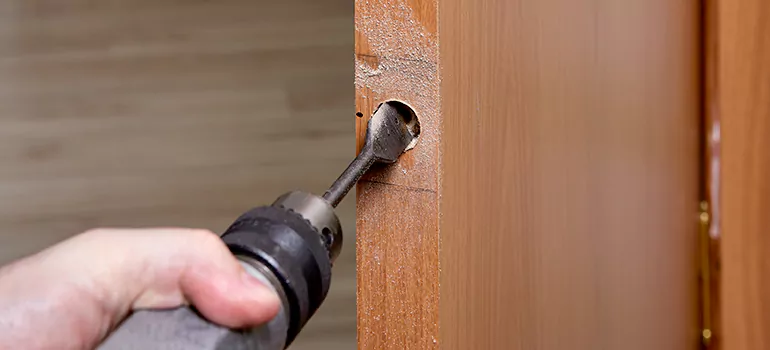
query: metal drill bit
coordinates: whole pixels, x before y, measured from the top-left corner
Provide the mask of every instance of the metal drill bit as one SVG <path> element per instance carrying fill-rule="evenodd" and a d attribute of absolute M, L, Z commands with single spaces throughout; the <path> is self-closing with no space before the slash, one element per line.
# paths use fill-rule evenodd
<path fill-rule="evenodd" d="M 368 123 L 365 142 L 360 153 L 340 176 L 323 196 L 333 207 L 337 206 L 353 186 L 374 163 L 394 163 L 402 153 L 413 147 L 420 132 L 419 122 L 411 109 L 404 104 L 396 101 L 389 101 L 381 104 L 371 117 Z"/>

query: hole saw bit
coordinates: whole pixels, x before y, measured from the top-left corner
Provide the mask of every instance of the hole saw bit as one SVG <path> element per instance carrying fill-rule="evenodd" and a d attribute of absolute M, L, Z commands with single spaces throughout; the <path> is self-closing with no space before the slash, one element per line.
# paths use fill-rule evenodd
<path fill-rule="evenodd" d="M 210 350 L 279 350 L 288 347 L 324 300 L 330 287 L 332 266 L 342 247 L 342 229 L 334 209 L 362 176 L 374 163 L 394 163 L 400 155 L 414 146 L 420 133 L 419 123 L 412 109 L 398 101 L 387 101 L 380 105 L 369 120 L 364 145 L 359 154 L 322 197 L 299 191 L 289 192 L 281 196 L 271 205 L 254 208 L 241 216 L 220 236 L 246 271 L 275 291 L 281 301 L 281 308 L 276 317 L 266 324 L 252 329 L 230 329 L 219 326 L 207 320 L 192 307 L 184 307 L 168 310 L 141 310 L 133 313 L 99 346 L 99 350 L 176 350 L 187 349 Z"/>

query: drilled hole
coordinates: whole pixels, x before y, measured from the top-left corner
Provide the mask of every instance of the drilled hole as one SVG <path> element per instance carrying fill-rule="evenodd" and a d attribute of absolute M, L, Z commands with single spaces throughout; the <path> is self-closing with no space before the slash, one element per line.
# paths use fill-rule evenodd
<path fill-rule="evenodd" d="M 400 101 L 394 100 L 389 100 L 384 102 L 397 110 L 399 115 L 402 117 L 404 122 L 409 129 L 412 135 L 416 138 L 420 135 L 420 125 L 419 120 L 416 114 L 412 108 L 406 104 Z"/>

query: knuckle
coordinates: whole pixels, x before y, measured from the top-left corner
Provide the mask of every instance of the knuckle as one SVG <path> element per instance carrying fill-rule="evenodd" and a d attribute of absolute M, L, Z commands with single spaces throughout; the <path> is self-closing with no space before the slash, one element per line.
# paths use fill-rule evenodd
<path fill-rule="evenodd" d="M 193 229 L 191 233 L 195 238 L 197 240 L 201 241 L 202 244 L 215 244 L 221 242 L 220 236 L 211 231 L 206 229 Z"/>

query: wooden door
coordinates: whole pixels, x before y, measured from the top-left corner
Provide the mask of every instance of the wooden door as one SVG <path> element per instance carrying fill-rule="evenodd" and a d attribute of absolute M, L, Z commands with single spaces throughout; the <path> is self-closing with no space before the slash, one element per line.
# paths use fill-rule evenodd
<path fill-rule="evenodd" d="M 396 164 L 368 176 L 358 185 L 357 232 L 358 300 L 358 340 L 360 349 L 692 349 L 698 345 L 697 300 L 697 215 L 700 192 L 700 106 L 699 4 L 692 0 L 638 0 L 616 1 L 558 0 L 356 0 L 356 103 L 363 116 L 357 125 L 360 146 L 366 121 L 376 104 L 386 99 L 399 99 L 414 107 L 423 128 L 419 144 Z"/>
<path fill-rule="evenodd" d="M 770 31 L 767 24 L 770 19 L 770 7 L 764 0 L 736 0 L 732 1 L 712 1 L 710 11 L 714 19 L 711 28 L 711 43 L 714 48 L 708 56 L 712 86 L 708 102 L 713 131 L 710 139 L 718 141 L 719 157 L 713 160 L 712 177 L 718 186 L 714 186 L 712 201 L 717 210 L 712 214 L 720 242 L 719 319 L 716 345 L 721 349 L 760 350 L 770 347 L 770 243 L 770 184 L 770 70 Z"/>

